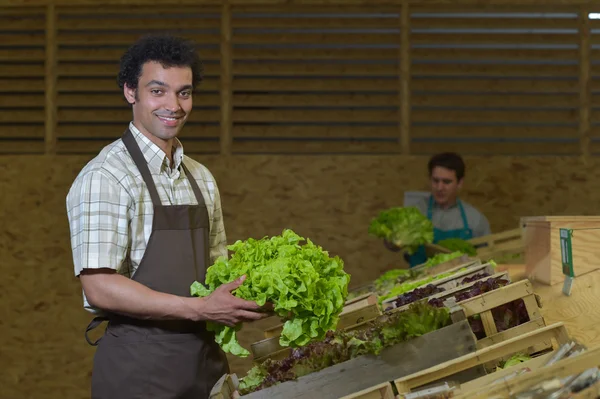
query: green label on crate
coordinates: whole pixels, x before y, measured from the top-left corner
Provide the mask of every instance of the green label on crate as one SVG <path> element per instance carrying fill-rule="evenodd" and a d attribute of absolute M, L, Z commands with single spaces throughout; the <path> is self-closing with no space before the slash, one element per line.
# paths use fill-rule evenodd
<path fill-rule="evenodd" d="M 575 277 L 574 272 L 573 264 L 572 247 L 572 230 L 568 229 L 561 228 L 560 231 L 561 257 L 562 260 L 563 274 L 569 277 Z"/>

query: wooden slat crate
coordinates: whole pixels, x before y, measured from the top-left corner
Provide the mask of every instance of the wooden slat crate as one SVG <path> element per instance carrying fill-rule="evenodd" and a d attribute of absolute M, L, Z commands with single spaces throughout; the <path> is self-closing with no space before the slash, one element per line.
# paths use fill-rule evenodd
<path fill-rule="evenodd" d="M 531 388 L 540 383 L 555 378 L 565 378 L 585 371 L 600 366 L 600 347 L 596 347 L 576 356 L 563 359 L 550 366 L 544 367 L 546 357 L 538 360 L 537 358 L 520 364 L 519 368 L 528 367 L 531 371 L 520 375 L 501 383 L 489 384 L 497 374 L 501 378 L 500 373 L 507 374 L 511 368 L 483 377 L 461 385 L 460 389 L 454 397 L 456 399 L 510 398 L 521 392 Z M 600 397 L 600 383 L 597 383 L 569 397 L 573 399 L 595 399 Z"/>
<path fill-rule="evenodd" d="M 475 351 L 475 340 L 471 332 L 467 321 L 463 320 L 440 329 L 384 349 L 378 356 L 368 355 L 358 357 L 299 378 L 293 381 L 289 381 L 243 396 L 244 399 L 309 399 L 313 399 L 317 392 L 320 399 L 335 399 L 356 393 L 393 380 L 402 376 L 411 374 L 439 363 L 453 359 Z M 457 375 L 457 379 L 463 382 L 483 376 L 485 372 L 480 366 Z M 215 395 L 221 391 L 216 389 Z"/>
<path fill-rule="evenodd" d="M 523 280 L 457 303 L 456 304 L 464 309 L 467 318 L 477 315 L 481 318 L 485 334 L 485 338 L 479 339 L 477 343 L 478 348 L 484 348 L 503 341 L 540 328 L 545 326 L 545 322 L 541 314 L 539 298 L 535 294 L 530 280 Z M 500 332 L 498 331 L 492 315 L 492 310 L 497 307 L 518 300 L 523 300 L 530 321 Z M 530 348 L 530 352 L 537 352 L 543 350 L 549 346 L 546 344 L 542 343 Z"/>
<path fill-rule="evenodd" d="M 509 257 L 516 257 L 521 258 L 524 256 L 525 248 L 525 244 L 523 238 L 523 228 L 518 228 L 471 239 L 469 242 L 477 247 L 477 257 L 485 261 L 492 260 L 498 260 Z"/>
<path fill-rule="evenodd" d="M 481 273 L 487 273 L 491 275 L 495 274 L 494 268 L 491 264 L 487 263 L 468 267 L 463 271 L 442 279 L 432 281 L 424 286 L 431 284 L 448 290 L 452 290 L 459 286 L 460 282 L 466 278 Z M 398 298 L 396 297 L 384 300 L 381 304 L 385 310 L 389 306 L 395 307 L 392 303 Z M 451 272 L 465 268 L 461 265 L 444 272 L 440 272 L 440 274 Z"/>
<path fill-rule="evenodd" d="M 402 377 L 394 380 L 400 398 L 405 394 L 410 392 L 416 388 L 422 387 L 432 383 L 453 380 L 451 376 L 458 372 L 469 369 L 475 366 L 480 366 L 490 362 L 499 360 L 516 353 L 522 352 L 528 348 L 535 345 L 541 341 L 556 342 L 553 346 L 557 347 L 569 341 L 568 333 L 562 322 L 548 326 L 479 350 L 461 357 L 440 363 L 432 367 L 407 376 Z"/>
<path fill-rule="evenodd" d="M 468 290 L 479 281 L 484 281 L 491 278 L 497 278 L 504 279 L 510 282 L 510 277 L 508 271 L 502 271 L 504 272 L 495 273 L 489 276 L 461 285 L 457 285 L 453 288 L 451 287 L 442 292 L 426 297 L 427 300 L 438 299 L 445 300 L 451 298 L 460 293 Z M 385 311 L 393 313 L 393 312 L 402 311 L 408 308 L 412 303 L 399 307 L 393 302 L 387 301 L 386 302 L 391 308 L 384 307 Z M 462 281 L 465 277 L 461 277 L 458 282 Z M 455 279 L 452 283 L 456 283 Z M 430 283 L 435 285 L 435 282 Z M 396 300 L 395 298 L 390 301 Z"/>
<path fill-rule="evenodd" d="M 562 272 L 561 246 L 559 233 L 561 228 L 573 229 L 572 247 L 574 271 L 576 276 L 584 274 L 600 268 L 600 253 L 597 249 L 600 244 L 600 216 L 543 216 L 539 217 L 526 217 L 521 219 L 521 223 L 524 227 L 525 261 L 527 268 L 527 274 L 537 281 L 550 285 L 564 282 L 564 276 Z"/>
<path fill-rule="evenodd" d="M 373 387 L 365 389 L 359 392 L 345 396 L 339 399 L 395 399 L 395 395 L 391 383 L 387 382 L 385 383 L 379 384 Z"/>

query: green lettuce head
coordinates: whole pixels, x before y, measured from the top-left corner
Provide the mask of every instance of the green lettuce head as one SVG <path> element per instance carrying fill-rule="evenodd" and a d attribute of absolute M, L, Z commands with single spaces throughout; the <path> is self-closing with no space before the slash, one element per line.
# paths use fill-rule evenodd
<path fill-rule="evenodd" d="M 289 229 L 285 229 L 281 235 L 259 239 L 250 238 L 245 241 L 238 241 L 227 247 L 232 253 L 230 259 L 220 257 L 207 271 L 204 285 L 196 281 L 191 287 L 191 295 L 202 297 L 209 295 L 218 287 L 246 275 L 246 280 L 232 294 L 243 299 L 254 301 L 261 306 L 268 302 L 273 303 L 275 313 L 286 320 L 280 339 L 280 345 L 294 347 L 302 346 L 311 341 L 323 339 L 327 331 L 335 330 L 348 293 L 349 275 L 343 269 L 344 263 L 338 256 L 330 257 L 328 253 L 308 239 L 302 244 L 305 239 Z M 248 356 L 249 352 L 238 343 L 236 333 L 242 326 L 233 328 L 208 321 L 207 328 L 215 333 L 217 342 L 224 351 L 242 357 Z"/>

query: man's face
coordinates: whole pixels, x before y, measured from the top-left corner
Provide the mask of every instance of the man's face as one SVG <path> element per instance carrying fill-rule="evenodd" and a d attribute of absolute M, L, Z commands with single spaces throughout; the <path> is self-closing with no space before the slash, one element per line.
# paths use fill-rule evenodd
<path fill-rule="evenodd" d="M 433 168 L 430 179 L 431 183 L 431 190 L 435 200 L 440 206 L 446 206 L 453 205 L 457 198 L 459 189 L 462 187 L 462 180 L 458 181 L 455 171 L 442 167 L 437 167 Z"/>
<path fill-rule="evenodd" d="M 190 67 L 175 67 L 165 68 L 158 62 L 148 62 L 143 66 L 137 89 L 124 88 L 124 94 L 127 100 L 132 104 L 134 125 L 152 141 L 165 150 L 165 145 L 178 135 L 187 120 L 192 109 L 192 72 Z"/>

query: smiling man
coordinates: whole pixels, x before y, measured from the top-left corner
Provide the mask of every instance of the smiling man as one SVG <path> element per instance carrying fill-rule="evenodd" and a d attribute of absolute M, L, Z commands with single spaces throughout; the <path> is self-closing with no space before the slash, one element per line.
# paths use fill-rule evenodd
<path fill-rule="evenodd" d="M 193 92 L 202 79 L 201 64 L 193 44 L 172 36 L 160 35 L 144 37 L 128 49 L 121 59 L 118 83 L 132 110 L 132 119 L 121 138 L 108 145 L 82 169 L 69 190 L 66 201 L 75 273 L 83 287 L 84 308 L 97 315 L 87 327 L 86 338 L 91 345 L 98 345 L 94 360 L 91 397 L 97 399 L 157 398 L 190 399 L 207 398 L 212 387 L 229 368 L 225 355 L 206 328 L 206 320 L 231 326 L 269 316 L 255 302 L 242 300 L 230 293 L 243 282 L 243 278 L 220 287 L 207 298 L 195 298 L 190 296 L 190 287 L 194 281 L 204 282 L 206 268 L 221 256 L 227 256 L 226 239 L 219 192 L 215 179 L 208 169 L 184 154 L 183 145 L 177 138 L 192 111 Z M 87 333 L 103 321 L 108 321 L 107 329 L 99 341 L 90 342 Z"/>
<path fill-rule="evenodd" d="M 457 153 L 442 153 L 433 156 L 429 161 L 428 166 L 431 193 L 413 205 L 432 221 L 434 228 L 434 243 L 451 238 L 458 238 L 466 240 L 491 234 L 489 223 L 486 217 L 472 205 L 459 199 L 459 192 L 463 185 L 465 174 L 465 165 L 463 159 Z M 426 259 L 425 249 L 421 247 L 414 255 L 406 257 L 411 267 L 424 263 Z M 396 251 L 401 249 L 386 242 L 388 248 Z"/>

